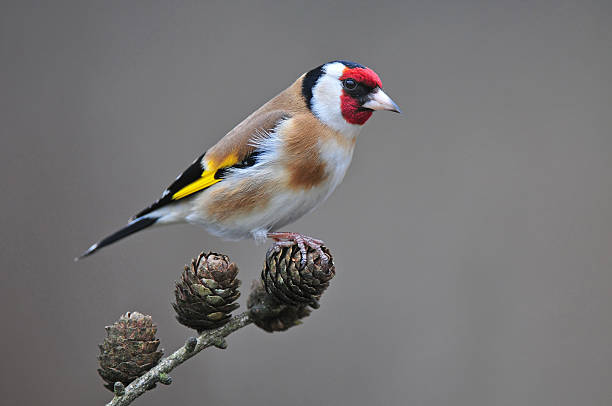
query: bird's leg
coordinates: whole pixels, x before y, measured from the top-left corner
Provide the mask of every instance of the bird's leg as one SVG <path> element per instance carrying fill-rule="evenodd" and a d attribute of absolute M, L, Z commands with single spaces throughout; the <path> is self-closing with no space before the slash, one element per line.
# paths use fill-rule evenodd
<path fill-rule="evenodd" d="M 297 244 L 301 254 L 301 265 L 304 266 L 307 260 L 307 252 L 306 247 L 309 247 L 317 251 L 323 263 L 327 263 L 329 259 L 322 249 L 323 241 L 318 239 L 296 233 L 288 232 L 268 232 L 267 237 L 275 241 L 274 248 L 278 250 L 281 247 L 288 247 Z"/>

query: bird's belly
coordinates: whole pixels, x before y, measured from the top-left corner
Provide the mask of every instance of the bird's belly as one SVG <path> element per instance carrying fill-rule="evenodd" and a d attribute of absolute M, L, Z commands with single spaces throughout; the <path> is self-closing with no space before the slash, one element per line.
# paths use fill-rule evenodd
<path fill-rule="evenodd" d="M 276 230 L 298 219 L 311 211 L 326 199 L 331 192 L 329 185 L 323 185 L 316 188 L 300 191 L 278 191 L 269 196 L 259 196 L 260 200 L 237 196 L 235 201 L 216 202 L 222 205 L 207 211 L 195 210 L 188 217 L 189 222 L 203 225 L 212 234 L 227 239 L 239 239 L 250 238 L 259 233 Z"/>
<path fill-rule="evenodd" d="M 275 231 L 295 221 L 313 210 L 320 204 L 325 201 L 342 180 L 346 171 L 347 166 L 331 173 L 325 182 L 311 188 L 294 190 L 286 187 L 279 181 L 268 180 L 264 177 L 241 180 L 234 180 L 225 184 L 221 182 L 203 193 L 201 197 L 194 200 L 193 208 L 187 218 L 188 222 L 203 225 L 211 234 L 231 240 L 250 238 L 256 235 L 260 235 L 268 231 Z"/>
<path fill-rule="evenodd" d="M 331 184 L 319 186 L 311 189 L 298 192 L 294 191 L 280 194 L 276 200 L 271 206 L 270 215 L 274 214 L 275 221 L 269 225 L 269 231 L 275 231 L 295 221 L 314 210 L 318 206 L 326 200 L 333 190 L 330 189 Z"/>

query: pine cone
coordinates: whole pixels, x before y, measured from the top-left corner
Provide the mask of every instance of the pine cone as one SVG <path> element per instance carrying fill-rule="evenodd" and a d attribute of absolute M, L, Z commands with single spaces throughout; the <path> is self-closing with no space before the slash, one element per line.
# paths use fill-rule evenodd
<path fill-rule="evenodd" d="M 268 332 L 284 331 L 294 326 L 301 324 L 300 319 L 308 316 L 311 312 L 307 305 L 303 305 L 293 306 L 280 303 L 276 298 L 267 293 L 261 281 L 254 281 L 252 289 L 247 302 L 251 317 L 257 326 Z"/>
<path fill-rule="evenodd" d="M 335 276 L 335 268 L 331 254 L 326 247 L 321 247 L 330 260 L 326 263 L 322 262 L 316 250 L 308 247 L 307 252 L 307 263 L 301 267 L 301 254 L 297 244 L 279 249 L 271 249 L 267 252 L 265 264 L 261 275 L 266 291 L 282 303 L 290 305 L 309 305 L 314 308 L 319 308 L 318 300 L 329 285 L 329 281 Z"/>
<path fill-rule="evenodd" d="M 236 277 L 238 273 L 238 268 L 227 256 L 215 253 L 201 254 L 191 261 L 190 266 L 186 266 L 180 281 L 176 282 L 175 293 L 176 303 L 172 304 L 177 314 L 177 319 L 181 324 L 194 329 L 200 333 L 205 330 L 216 328 L 222 326 L 229 320 L 231 312 L 240 306 L 235 302 L 240 295 L 238 288 L 241 282 Z"/>
<path fill-rule="evenodd" d="M 161 341 L 155 338 L 157 328 L 153 323 L 151 317 L 137 312 L 128 312 L 111 326 L 106 326 L 107 336 L 99 346 L 101 353 L 98 358 L 100 366 L 98 373 L 106 383 L 105 387 L 113 392 L 114 382 L 120 382 L 127 385 L 155 366 L 163 355 L 163 350 L 156 351 Z"/>

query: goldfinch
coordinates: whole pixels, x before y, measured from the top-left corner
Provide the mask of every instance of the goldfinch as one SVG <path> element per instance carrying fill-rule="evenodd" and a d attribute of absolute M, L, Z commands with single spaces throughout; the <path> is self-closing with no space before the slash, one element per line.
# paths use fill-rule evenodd
<path fill-rule="evenodd" d="M 323 261 L 328 259 L 321 249 L 323 241 L 296 233 L 277 231 L 310 212 L 327 199 L 343 179 L 351 161 L 357 135 L 375 110 L 401 111 L 383 90 L 380 78 L 373 70 L 353 62 L 337 60 L 319 66 L 302 75 L 290 86 L 251 114 L 197 159 L 165 190 L 157 201 L 131 218 L 126 226 L 91 246 L 79 259 L 90 255 L 102 248 L 134 233 L 153 226 L 178 223 L 189 223 L 203 226 L 210 234 L 227 239 L 254 238 L 258 243 L 273 238 L 277 247 L 298 244 L 305 262 L 307 246 L 317 250 Z"/>

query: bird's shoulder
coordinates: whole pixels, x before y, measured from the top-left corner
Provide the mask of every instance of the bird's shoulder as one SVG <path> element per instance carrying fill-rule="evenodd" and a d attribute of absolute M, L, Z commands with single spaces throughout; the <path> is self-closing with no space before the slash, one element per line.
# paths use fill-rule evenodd
<path fill-rule="evenodd" d="M 205 164 L 211 167 L 227 161 L 232 161 L 234 157 L 238 161 L 252 153 L 256 144 L 252 141 L 263 137 L 272 135 L 277 126 L 283 121 L 297 116 L 312 115 L 307 107 L 301 92 L 301 77 L 297 81 L 256 110 L 236 126 L 207 151 L 204 157 Z"/>

